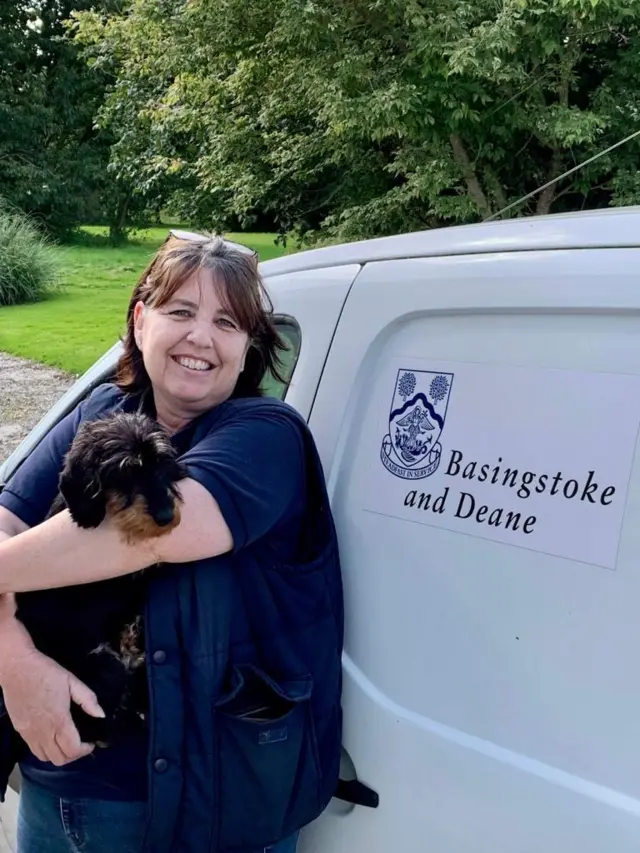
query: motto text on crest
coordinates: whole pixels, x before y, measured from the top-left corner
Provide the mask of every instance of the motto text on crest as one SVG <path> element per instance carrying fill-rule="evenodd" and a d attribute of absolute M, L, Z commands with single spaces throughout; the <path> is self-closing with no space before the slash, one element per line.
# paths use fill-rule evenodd
<path fill-rule="evenodd" d="M 389 416 L 389 431 L 383 438 L 381 450 L 381 462 L 393 475 L 406 479 L 421 479 L 434 473 L 439 466 L 442 453 L 440 439 L 445 423 L 449 399 L 454 375 L 450 373 L 403 369 L 398 371 Z"/>

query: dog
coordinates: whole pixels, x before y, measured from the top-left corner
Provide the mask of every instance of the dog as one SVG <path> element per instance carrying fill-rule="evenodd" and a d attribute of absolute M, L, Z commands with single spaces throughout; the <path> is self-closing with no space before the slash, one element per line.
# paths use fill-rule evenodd
<path fill-rule="evenodd" d="M 161 536 L 173 529 L 180 521 L 179 496 L 176 483 L 187 475 L 179 462 L 168 433 L 156 422 L 144 414 L 116 413 L 105 418 L 82 423 L 66 456 L 60 477 L 59 493 L 50 510 L 50 516 L 66 508 L 77 525 L 84 528 L 96 528 L 108 515 L 128 541 Z"/>
<path fill-rule="evenodd" d="M 141 572 L 86 584 L 16 594 L 16 616 L 28 630 L 37 649 L 48 655 L 92 689 L 106 715 L 104 719 L 91 717 L 72 702 L 72 716 L 82 741 L 104 748 L 123 732 L 144 724 L 147 708 L 143 615 L 144 598 Z M 143 414 L 118 413 L 81 424 L 65 458 L 56 496 L 47 518 L 67 509 L 74 522 L 83 529 L 97 528 L 107 517 L 127 542 L 166 535 L 180 523 L 181 500 L 177 484 L 187 476 L 167 433 L 158 423 Z"/>

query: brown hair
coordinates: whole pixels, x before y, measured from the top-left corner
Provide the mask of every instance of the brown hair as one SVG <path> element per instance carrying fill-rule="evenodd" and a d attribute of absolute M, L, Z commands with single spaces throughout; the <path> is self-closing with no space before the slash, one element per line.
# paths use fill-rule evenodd
<path fill-rule="evenodd" d="M 279 383 L 286 381 L 280 372 L 282 365 L 279 353 L 288 348 L 278 333 L 273 320 L 273 307 L 258 269 L 257 255 L 244 247 L 238 247 L 217 236 L 205 236 L 183 239 L 170 235 L 140 277 L 133 291 L 127 311 L 127 326 L 123 341 L 124 351 L 118 362 L 115 382 L 125 392 L 141 392 L 150 387 L 150 381 L 134 336 L 134 307 L 140 301 L 152 307 L 159 307 L 167 303 L 187 279 L 198 270 L 210 270 L 220 290 L 219 296 L 227 310 L 250 339 L 250 345 L 244 366 L 231 397 L 261 396 L 261 382 L 269 371 Z"/>

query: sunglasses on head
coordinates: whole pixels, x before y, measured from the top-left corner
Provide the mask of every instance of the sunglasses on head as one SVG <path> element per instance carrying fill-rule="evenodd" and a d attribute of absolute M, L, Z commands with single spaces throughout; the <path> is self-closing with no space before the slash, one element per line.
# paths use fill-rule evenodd
<path fill-rule="evenodd" d="M 212 235 L 199 234 L 199 233 L 176 229 L 170 229 L 169 233 L 169 237 L 173 237 L 180 240 L 200 243 L 207 242 L 212 239 Z M 220 237 L 226 246 L 257 259 L 259 254 L 254 250 L 242 244 Z"/>

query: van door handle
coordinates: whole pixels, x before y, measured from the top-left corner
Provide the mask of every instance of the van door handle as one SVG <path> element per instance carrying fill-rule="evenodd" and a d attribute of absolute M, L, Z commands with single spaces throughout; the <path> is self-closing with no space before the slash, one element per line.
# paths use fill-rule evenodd
<path fill-rule="evenodd" d="M 333 797 L 352 804 L 368 808 L 378 808 L 379 804 L 379 795 L 373 790 L 358 780 L 349 780 L 339 779 L 337 783 L 336 790 Z"/>

